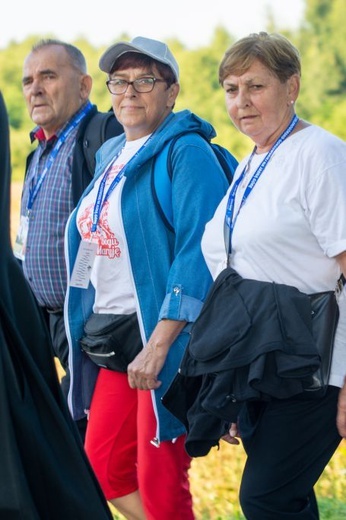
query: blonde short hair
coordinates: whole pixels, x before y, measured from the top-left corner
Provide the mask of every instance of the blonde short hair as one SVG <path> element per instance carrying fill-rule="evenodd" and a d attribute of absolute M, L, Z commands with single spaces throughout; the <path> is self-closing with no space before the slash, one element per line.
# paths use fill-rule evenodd
<path fill-rule="evenodd" d="M 301 75 L 301 64 L 299 52 L 287 38 L 279 34 L 269 34 L 264 31 L 259 33 L 254 33 L 235 42 L 226 52 L 219 66 L 219 81 L 222 86 L 226 77 L 230 75 L 241 75 L 248 70 L 254 61 L 258 60 L 266 67 L 283 83 L 289 79 L 294 74 Z"/>

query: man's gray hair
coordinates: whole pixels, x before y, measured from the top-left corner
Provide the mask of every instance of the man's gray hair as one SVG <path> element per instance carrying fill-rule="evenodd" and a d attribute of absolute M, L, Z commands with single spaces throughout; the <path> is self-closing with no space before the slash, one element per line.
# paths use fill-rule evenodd
<path fill-rule="evenodd" d="M 35 52 L 43 48 L 51 46 L 60 46 L 64 48 L 69 56 L 73 67 L 83 74 L 87 74 L 87 67 L 86 60 L 82 52 L 75 46 L 69 43 L 56 39 L 42 39 L 32 46 L 32 52 Z"/>

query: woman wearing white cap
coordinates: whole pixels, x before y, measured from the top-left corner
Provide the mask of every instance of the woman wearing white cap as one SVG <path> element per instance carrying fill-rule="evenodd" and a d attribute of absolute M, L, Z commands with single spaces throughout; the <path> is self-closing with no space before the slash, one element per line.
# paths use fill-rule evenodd
<path fill-rule="evenodd" d="M 189 328 L 199 313 L 212 280 L 201 252 L 200 243 L 205 224 L 212 216 L 228 185 L 224 174 L 208 142 L 216 134 L 212 126 L 187 110 L 176 113 L 172 112 L 179 90 L 179 67 L 165 43 L 137 36 L 132 42 L 120 42 L 109 48 L 100 59 L 100 68 L 108 74 L 107 84 L 116 116 L 126 133 L 106 142 L 97 153 L 95 179 L 88 188 L 70 219 L 66 232 L 67 258 L 70 282 L 65 309 L 65 316 L 70 346 L 71 385 L 69 399 L 70 407 L 75 418 L 83 416 L 86 410 L 89 416 L 86 441 L 86 450 L 107 499 L 128 519 L 175 520 L 192 520 L 194 516 L 188 478 L 190 460 L 184 448 L 185 427 L 162 406 L 161 398 L 179 367 L 189 336 Z M 174 228 L 167 227 L 164 208 L 160 211 L 153 183 L 159 152 L 179 134 L 171 155 L 173 174 L 169 193 Z M 85 352 L 98 341 L 91 334 L 112 329 L 112 336 L 125 356 L 132 350 L 124 366 L 105 364 L 106 368 L 98 367 Z M 145 347 L 138 353 L 135 347 L 139 343 Z M 109 341 L 103 335 L 103 346 Z"/>

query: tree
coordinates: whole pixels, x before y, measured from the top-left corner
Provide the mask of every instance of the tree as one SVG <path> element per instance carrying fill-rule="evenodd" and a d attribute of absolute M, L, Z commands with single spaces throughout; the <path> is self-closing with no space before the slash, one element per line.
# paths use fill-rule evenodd
<path fill-rule="evenodd" d="M 302 56 L 303 71 L 302 78 L 302 86 L 299 106 L 304 117 L 321 125 L 327 127 L 332 131 L 336 128 L 341 129 L 337 119 L 338 113 L 332 108 L 344 102 L 346 90 L 346 50 L 345 46 L 346 32 L 346 14 L 344 0 L 306 0 L 306 6 L 305 21 L 297 39 Z M 342 129 L 341 137 L 346 137 L 346 131 Z"/>
<path fill-rule="evenodd" d="M 346 138 L 346 129 L 344 124 L 346 84 L 346 13 L 344 7 L 344 0 L 306 0 L 305 16 L 301 27 L 294 31 L 281 31 L 300 50 L 302 61 L 302 80 L 301 91 L 297 104 L 297 111 L 299 116 L 324 127 L 342 138 Z M 176 103 L 176 110 L 187 108 L 211 122 L 217 132 L 216 141 L 228 148 L 239 159 L 249 152 L 253 144 L 233 126 L 226 111 L 223 91 L 218 82 L 218 70 L 219 64 L 226 50 L 234 42 L 234 37 L 221 26 L 215 29 L 211 42 L 206 42 L 205 46 L 190 51 L 178 39 L 171 39 L 168 43 L 179 63 L 181 74 L 181 90 Z M 33 44 L 43 37 L 54 37 L 54 35 L 34 35 L 20 43 L 12 42 L 4 49 L 0 49 L 0 88 L 3 94 L 8 108 L 11 128 L 11 135 L 13 178 L 22 179 L 25 166 L 25 159 L 31 147 L 28 135 L 32 127 L 32 123 L 28 115 L 22 93 L 21 81 L 22 67 L 25 56 L 29 53 Z M 110 97 L 105 85 L 106 77 L 105 73 L 99 70 L 99 59 L 106 47 L 99 48 L 92 46 L 84 37 L 73 42 L 85 53 L 89 71 L 93 78 L 93 86 L 90 99 L 102 110 L 108 110 L 111 105 Z M 277 32 L 272 14 L 268 11 L 268 32 Z M 122 34 L 113 41 L 129 40 L 128 35 Z"/>

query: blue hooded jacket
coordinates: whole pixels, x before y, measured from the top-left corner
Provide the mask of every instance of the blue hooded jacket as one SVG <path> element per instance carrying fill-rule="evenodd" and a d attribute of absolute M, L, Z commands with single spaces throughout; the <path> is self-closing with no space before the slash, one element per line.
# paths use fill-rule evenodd
<path fill-rule="evenodd" d="M 156 442 L 177 438 L 185 432 L 185 427 L 161 404 L 161 399 L 177 371 L 189 338 L 189 328 L 199 314 L 212 280 L 202 254 L 200 244 L 205 225 L 212 217 L 228 186 L 228 182 L 210 146 L 206 141 L 212 139 L 216 134 L 211 124 L 187 110 L 176 113 L 171 113 L 155 132 L 154 137 L 128 165 L 121 195 L 121 213 L 126 239 L 139 321 L 144 345 L 148 340 L 158 321 L 162 319 L 183 320 L 189 322 L 171 346 L 165 364 L 157 378 L 163 383 L 157 390 L 151 391 L 154 410 L 157 418 Z M 98 369 L 80 349 L 79 342 L 86 321 L 91 314 L 94 301 L 94 289 L 90 283 L 88 289 L 68 287 L 65 305 L 65 319 L 67 335 L 70 347 L 69 362 L 71 381 L 68 403 L 74 419 L 81 419 L 89 408 Z M 163 222 L 153 190 L 153 177 L 155 158 L 167 143 L 178 134 L 185 134 L 176 142 L 172 155 L 172 200 L 174 232 L 170 231 Z M 83 194 L 89 193 L 95 181 L 103 172 L 112 159 L 123 147 L 126 137 L 122 134 L 105 142 L 97 152 L 95 178 Z M 68 276 L 71 276 L 81 239 L 75 223 L 79 204 L 67 222 L 65 247 Z"/>

